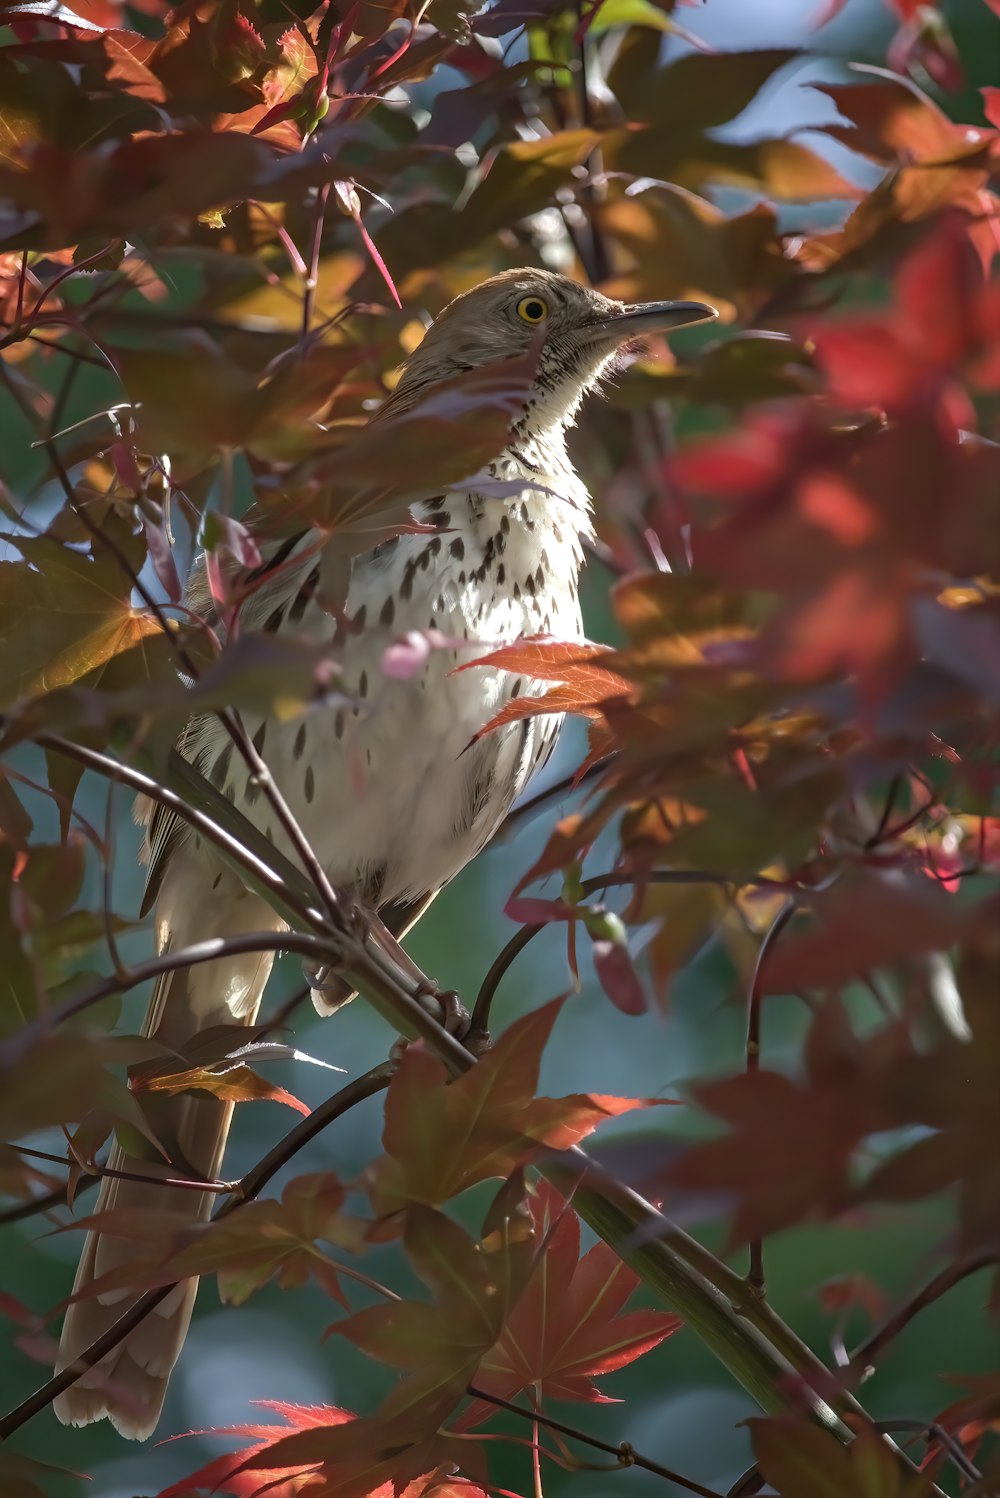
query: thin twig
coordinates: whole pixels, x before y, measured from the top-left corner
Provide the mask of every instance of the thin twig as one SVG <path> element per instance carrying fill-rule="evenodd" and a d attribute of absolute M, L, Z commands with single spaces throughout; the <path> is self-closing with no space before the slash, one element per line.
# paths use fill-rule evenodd
<path fill-rule="evenodd" d="M 100 1163 L 89 1166 L 76 1158 L 71 1162 L 62 1156 L 16 1144 L 5 1144 L 0 1146 L 16 1150 L 23 1155 L 44 1160 L 66 1167 L 72 1164 L 78 1165 L 85 1177 L 121 1179 L 145 1184 L 165 1186 L 208 1193 L 227 1194 L 233 1190 L 232 1182 L 203 1180 L 187 1178 L 156 1176 L 109 1167 Z"/>
<path fill-rule="evenodd" d="M 290 844 L 331 915 L 339 914 L 341 902 L 315 852 L 265 763 L 234 713 L 224 708 L 216 710 L 216 715 L 272 809 Z M 186 674 L 196 681 L 200 673 L 196 663 L 184 646 L 161 607 L 116 541 L 91 519 L 85 506 L 79 504 L 72 482 L 53 441 L 46 437 L 44 445 L 69 505 L 93 538 L 109 550 L 132 587 L 152 614 Z"/>
<path fill-rule="evenodd" d="M 634 1466 L 671 1481 L 701 1498 L 723 1498 L 716 1490 L 708 1488 L 636 1452 L 627 1441 L 614 1445 L 566 1423 L 543 1414 L 539 1410 L 525 1408 L 497 1395 L 488 1392 L 471 1383 L 466 1391 L 471 1397 L 479 1399 L 557 1432 L 617 1458 L 622 1469 Z"/>
<path fill-rule="evenodd" d="M 934 1303 L 967 1277 L 1000 1262 L 1000 1247 L 995 1243 L 975 1254 L 949 1265 L 932 1277 L 909 1299 L 895 1310 L 854 1349 L 846 1366 L 851 1371 L 865 1378 L 872 1370 L 872 1366 L 877 1358 L 919 1313 Z"/>
<path fill-rule="evenodd" d="M 257 1196 L 276 1173 L 314 1136 L 353 1106 L 388 1086 L 394 1068 L 388 1063 L 383 1063 L 342 1088 L 298 1125 L 233 1187 L 229 1198 L 212 1217 L 217 1222 Z M 138 1298 L 116 1322 L 79 1355 L 74 1364 L 55 1375 L 24 1401 L 0 1420 L 0 1441 L 4 1440 L 39 1413 L 124 1340 L 174 1289 L 174 1283 L 147 1292 Z"/>
<path fill-rule="evenodd" d="M 166 950 L 156 957 L 123 970 L 92 985 L 15 1033 L 3 1042 L 4 1052 L 15 1057 L 35 1040 L 38 1033 L 58 1026 L 107 997 L 124 992 L 166 973 L 233 956 L 262 952 L 294 952 L 302 955 L 329 960 L 337 955 L 335 945 L 326 937 L 286 930 L 277 932 L 262 931 L 208 939 L 182 948 Z"/>
<path fill-rule="evenodd" d="M 67 1204 L 68 1182 L 40 1196 L 34 1197 L 4 1211 L 0 1212 L 0 1228 L 29 1218 L 46 1213 Z M 78 1182 L 74 1196 L 78 1196 L 84 1191 L 98 1184 L 99 1178 L 95 1175 L 86 1175 Z"/>
<path fill-rule="evenodd" d="M 583 897 L 611 888 L 643 882 L 650 884 L 706 884 L 724 886 L 747 885 L 771 885 L 773 881 L 764 876 L 752 879 L 736 879 L 720 871 L 704 870 L 655 870 L 645 872 L 640 876 L 625 872 L 609 872 L 583 881 Z M 545 923 L 533 923 L 521 927 L 507 943 L 495 959 L 482 982 L 473 1010 L 470 1034 L 481 1035 L 488 1033 L 490 1009 L 500 983 L 514 961 L 540 931 L 545 930 Z"/>
<path fill-rule="evenodd" d="M 283 878 L 212 819 L 171 790 L 143 773 L 101 752 L 55 735 L 38 736 L 35 742 L 42 748 L 72 759 L 103 775 L 118 779 L 140 793 L 172 810 L 202 836 L 236 860 L 275 896 L 280 896 L 283 907 L 292 906 L 303 922 L 317 930 L 324 929 L 322 917 L 316 910 L 299 904 Z"/>
<path fill-rule="evenodd" d="M 936 1422 L 912 1418 L 900 1417 L 872 1422 L 876 1431 L 887 1434 L 905 1431 L 912 1431 L 938 1443 L 949 1456 L 956 1468 L 971 1482 L 981 1481 L 983 1475 L 967 1455 L 954 1435 Z"/>
<path fill-rule="evenodd" d="M 763 985 L 765 965 L 773 948 L 795 911 L 797 902 L 790 897 L 782 906 L 762 939 L 758 952 L 748 999 L 745 1063 L 747 1073 L 756 1073 L 760 1068 Z M 762 1299 L 766 1292 L 766 1284 L 763 1257 L 763 1241 L 755 1238 L 750 1244 L 747 1286 L 753 1295 Z"/>
<path fill-rule="evenodd" d="M 617 756 L 611 755 L 592 765 L 581 775 L 574 773 L 569 774 L 521 802 L 508 814 L 484 852 L 508 840 L 517 833 L 522 825 L 540 812 L 548 803 L 583 787 L 608 770 Z"/>

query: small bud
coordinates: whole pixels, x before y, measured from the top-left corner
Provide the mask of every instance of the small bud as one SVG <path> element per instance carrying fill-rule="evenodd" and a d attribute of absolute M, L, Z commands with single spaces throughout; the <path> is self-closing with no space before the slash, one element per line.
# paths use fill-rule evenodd
<path fill-rule="evenodd" d="M 587 931 L 594 941 L 602 941 L 623 947 L 627 945 L 627 931 L 622 919 L 614 912 L 597 909 L 585 913 L 584 920 Z"/>

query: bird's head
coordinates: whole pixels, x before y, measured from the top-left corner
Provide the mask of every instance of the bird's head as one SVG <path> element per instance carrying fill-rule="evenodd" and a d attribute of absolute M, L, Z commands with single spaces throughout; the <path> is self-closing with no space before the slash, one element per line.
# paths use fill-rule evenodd
<path fill-rule="evenodd" d="M 715 308 L 701 302 L 671 301 L 630 304 L 611 299 L 560 274 L 530 267 L 502 272 L 459 296 L 443 309 L 405 365 L 391 405 L 409 405 L 434 384 L 461 376 L 469 370 L 513 358 L 537 347 L 538 360 L 533 392 L 533 424 L 541 427 L 563 425 L 571 421 L 583 395 L 613 368 L 617 355 L 626 346 L 646 336 L 716 318 Z"/>

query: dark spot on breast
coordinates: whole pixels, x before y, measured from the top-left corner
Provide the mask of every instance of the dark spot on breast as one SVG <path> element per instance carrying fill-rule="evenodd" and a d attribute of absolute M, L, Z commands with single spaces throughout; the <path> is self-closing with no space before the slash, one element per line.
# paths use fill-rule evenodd
<path fill-rule="evenodd" d="M 534 597 L 536 592 L 536 587 L 534 575 L 529 574 L 525 580 L 525 589 L 529 595 L 529 596 Z"/>
<path fill-rule="evenodd" d="M 460 585 L 464 585 L 466 582 L 466 572 L 463 570 L 461 570 L 458 575 L 458 581 Z"/>
<path fill-rule="evenodd" d="M 515 601 L 520 600 L 521 596 L 521 589 L 519 584 L 515 581 L 513 588 L 513 597 Z"/>
<path fill-rule="evenodd" d="M 545 587 L 545 572 L 542 566 L 540 564 L 535 573 L 535 581 L 538 588 L 541 589 Z"/>
<path fill-rule="evenodd" d="M 358 683 L 358 695 L 362 698 L 367 697 L 368 687 L 368 678 L 367 673 L 364 669 L 360 675 Z"/>
<path fill-rule="evenodd" d="M 304 780 L 304 792 L 307 803 L 312 803 L 315 791 L 315 783 L 314 772 L 311 765 L 306 768 Z"/>
<path fill-rule="evenodd" d="M 497 570 L 496 579 L 497 585 L 502 587 L 505 582 L 506 574 L 504 563 L 500 563 Z"/>
<path fill-rule="evenodd" d="M 523 682 L 521 678 L 517 678 L 512 687 L 510 694 L 510 699 L 512 700 L 518 697 L 522 688 Z"/>
<path fill-rule="evenodd" d="M 404 600 L 409 600 L 412 596 L 413 583 L 416 569 L 416 564 L 412 560 L 407 563 L 400 585 L 400 597 Z"/>
<path fill-rule="evenodd" d="M 358 608 L 351 622 L 355 631 L 360 631 L 365 627 L 367 611 L 365 603 Z"/>
<path fill-rule="evenodd" d="M 391 594 L 387 596 L 380 613 L 380 623 L 385 626 L 390 626 L 393 622 L 395 610 L 395 601 L 393 595 Z"/>
<path fill-rule="evenodd" d="M 271 572 L 276 571 L 289 556 L 297 544 L 308 533 L 303 530 L 292 535 L 283 541 L 272 556 L 265 560 L 257 567 L 247 573 L 244 579 L 246 583 L 251 583 Z"/>
<path fill-rule="evenodd" d="M 456 537 L 451 541 L 449 550 L 452 556 L 459 560 L 463 559 L 465 551 L 464 542 L 461 537 Z"/>
<path fill-rule="evenodd" d="M 259 726 L 253 736 L 252 743 L 258 754 L 262 754 L 264 747 L 266 736 L 266 729 L 267 725 L 265 719 Z"/>
<path fill-rule="evenodd" d="M 314 596 L 320 580 L 320 570 L 318 566 L 311 571 L 295 598 L 289 610 L 289 618 L 296 622 L 300 622 L 308 605 Z"/>
<path fill-rule="evenodd" d="M 508 534 L 510 529 L 510 521 L 508 516 L 504 514 L 501 519 L 500 524 L 500 532 L 505 538 Z"/>
<path fill-rule="evenodd" d="M 301 758 L 304 751 L 306 740 L 306 725 L 304 721 L 298 728 L 293 745 L 293 755 L 296 760 Z"/>
<path fill-rule="evenodd" d="M 540 553 L 540 560 L 541 568 L 548 570 L 550 565 L 548 556 L 546 551 L 543 547 Z"/>
<path fill-rule="evenodd" d="M 215 877 L 211 886 L 213 891 L 217 890 L 222 880 L 222 870 Z"/>
<path fill-rule="evenodd" d="M 264 632 L 276 633 L 280 628 L 284 618 L 285 610 L 285 606 L 281 605 L 273 610 L 266 620 L 263 626 Z"/>
<path fill-rule="evenodd" d="M 427 565 L 432 557 L 436 557 L 441 549 L 441 538 L 435 535 L 428 543 L 425 549 L 425 555 L 427 558 L 427 562 L 422 565 Z"/>
<path fill-rule="evenodd" d="M 345 715 L 343 709 L 338 709 L 335 714 L 334 721 L 334 731 L 337 739 L 341 739 L 343 735 L 345 723 Z"/>

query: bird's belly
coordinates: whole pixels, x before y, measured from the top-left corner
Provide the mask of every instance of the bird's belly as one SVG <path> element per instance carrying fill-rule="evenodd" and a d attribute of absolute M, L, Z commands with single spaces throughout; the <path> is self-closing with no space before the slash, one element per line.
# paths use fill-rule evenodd
<path fill-rule="evenodd" d="M 458 563 L 415 568 L 408 590 L 400 586 L 406 559 L 426 537 L 404 537 L 393 567 L 355 567 L 346 611 L 352 618 L 364 604 L 366 627 L 345 641 L 340 652 L 343 690 L 355 705 L 322 708 L 304 719 L 267 723 L 263 755 L 325 868 L 336 882 L 353 886 L 380 903 L 417 897 L 448 882 L 483 846 L 554 742 L 561 720 L 550 718 L 516 721 L 472 742 L 511 697 L 541 694 L 546 686 L 488 667 L 455 670 L 502 643 L 544 630 L 571 639 L 583 631 L 574 587 L 519 589 L 520 599 L 495 567 L 478 579 L 472 537 Z M 409 632 L 430 630 L 445 638 L 404 678 L 385 672 L 385 652 Z M 259 794 L 244 808 L 287 853 L 290 849 Z M 318 610 L 303 619 L 303 629 L 314 635 L 331 629 L 330 617 Z M 375 624 L 388 597 L 395 599 L 391 625 Z M 529 556 L 517 556 L 526 581 Z M 260 719 L 246 724 L 253 733 Z"/>

